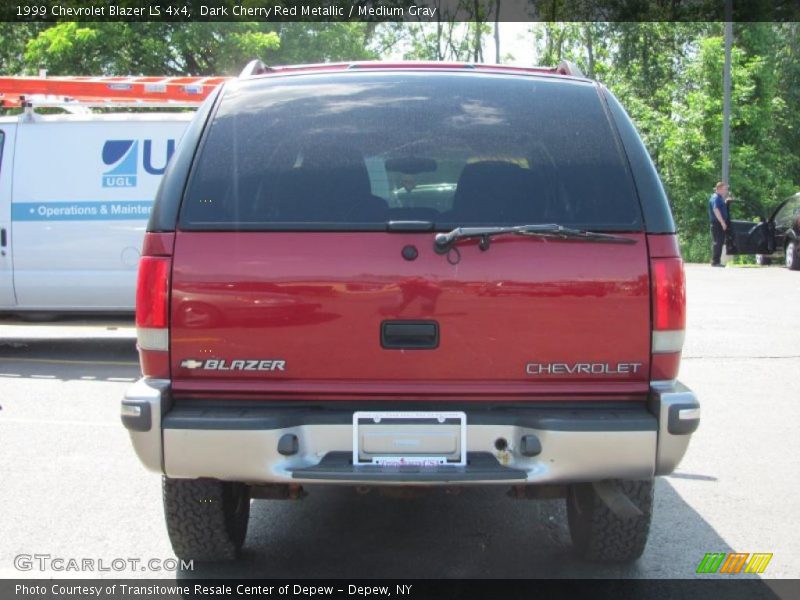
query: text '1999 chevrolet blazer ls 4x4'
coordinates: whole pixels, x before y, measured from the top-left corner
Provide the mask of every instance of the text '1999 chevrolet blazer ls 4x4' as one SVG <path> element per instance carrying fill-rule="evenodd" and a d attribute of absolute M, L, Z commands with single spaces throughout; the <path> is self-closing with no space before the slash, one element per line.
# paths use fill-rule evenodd
<path fill-rule="evenodd" d="M 551 69 L 523 69 L 461 64 L 357 64 L 255 69 L 256 74 L 229 81 L 202 105 L 165 173 L 150 220 L 139 270 L 136 318 L 143 379 L 132 387 L 122 403 L 122 417 L 143 465 L 162 474 L 167 529 L 177 556 L 207 561 L 237 557 L 245 539 L 251 498 L 295 497 L 308 484 L 363 486 L 504 486 L 522 497 L 564 495 L 573 544 L 580 555 L 591 560 L 632 561 L 643 553 L 651 520 L 654 477 L 674 471 L 700 421 L 696 395 L 676 381 L 685 329 L 685 281 L 672 216 L 657 173 L 627 114 L 606 88 L 562 67 Z"/>

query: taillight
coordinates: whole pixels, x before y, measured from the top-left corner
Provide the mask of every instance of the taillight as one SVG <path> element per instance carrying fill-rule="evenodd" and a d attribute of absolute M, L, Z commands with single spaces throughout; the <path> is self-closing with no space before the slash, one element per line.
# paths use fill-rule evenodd
<path fill-rule="evenodd" d="M 683 261 L 680 257 L 651 258 L 652 286 L 652 315 L 653 319 L 651 380 L 669 380 L 677 377 L 682 347 L 684 342 L 686 318 L 686 291 Z"/>
<path fill-rule="evenodd" d="M 163 240 L 147 238 L 159 236 L 159 234 L 147 234 L 144 246 L 144 254 L 139 262 L 136 295 L 136 316 L 137 342 L 143 374 L 148 377 L 169 378 L 168 352 L 169 348 L 169 291 L 171 264 L 171 256 L 155 256 L 147 255 L 149 251 L 166 252 L 168 246 L 159 243 Z"/>
<path fill-rule="evenodd" d="M 166 328 L 168 324 L 168 292 L 170 259 L 163 257 L 146 257 L 141 258 L 139 266 L 136 301 L 136 326 L 143 328 Z"/>

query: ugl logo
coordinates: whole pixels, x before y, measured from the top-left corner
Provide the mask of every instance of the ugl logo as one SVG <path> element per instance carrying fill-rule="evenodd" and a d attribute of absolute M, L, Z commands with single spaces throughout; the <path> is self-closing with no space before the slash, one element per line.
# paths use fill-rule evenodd
<path fill-rule="evenodd" d="M 103 164 L 111 166 L 102 176 L 102 187 L 136 187 L 139 164 L 139 140 L 107 140 L 103 146 L 102 155 Z M 160 175 L 164 173 L 167 164 L 175 149 L 175 139 L 166 139 L 166 150 L 162 167 L 153 166 L 153 140 L 143 139 L 142 166 L 143 170 L 152 175 Z"/>
<path fill-rule="evenodd" d="M 724 574 L 755 573 L 760 574 L 764 572 L 773 555 L 772 553 L 755 553 L 751 554 L 747 553 L 706 553 L 697 568 L 696 573 L 717 573 Z"/>

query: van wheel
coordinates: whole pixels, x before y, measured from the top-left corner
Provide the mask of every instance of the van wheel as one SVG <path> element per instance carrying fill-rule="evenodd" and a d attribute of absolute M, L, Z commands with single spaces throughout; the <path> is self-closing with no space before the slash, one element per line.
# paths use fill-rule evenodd
<path fill-rule="evenodd" d="M 652 514 L 653 496 L 653 480 L 634 481 L 628 480 L 617 480 L 616 485 L 641 512 L 641 515 L 624 518 L 617 516 L 601 499 L 591 484 L 575 484 L 570 486 L 567 496 L 567 509 L 569 528 L 574 548 L 578 555 L 587 560 L 602 562 L 628 562 L 638 559 L 643 552 L 647 541 Z"/>
<path fill-rule="evenodd" d="M 16 315 L 23 321 L 35 323 L 47 323 L 59 320 L 59 316 L 57 313 L 41 312 L 27 312 Z"/>
<path fill-rule="evenodd" d="M 250 508 L 250 490 L 245 484 L 205 480 L 174 479 L 163 477 L 163 497 L 166 525 L 173 550 L 179 559 L 206 561 L 220 561 L 238 558 L 246 535 Z"/>
<path fill-rule="evenodd" d="M 796 240 L 792 240 L 787 243 L 785 251 L 785 261 L 786 267 L 792 270 L 800 270 L 800 256 L 798 256 L 798 248 Z"/>
<path fill-rule="evenodd" d="M 755 260 L 757 265 L 766 266 L 771 264 L 771 261 L 769 257 L 765 255 L 761 254 L 756 254 L 755 256 Z"/>

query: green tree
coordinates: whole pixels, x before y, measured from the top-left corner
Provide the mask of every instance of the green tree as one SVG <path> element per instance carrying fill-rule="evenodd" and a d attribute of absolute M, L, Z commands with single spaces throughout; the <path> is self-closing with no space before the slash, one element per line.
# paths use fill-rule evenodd
<path fill-rule="evenodd" d="M 178 75 L 214 75 L 233 74 L 250 59 L 277 47 L 280 42 L 278 35 L 260 24 L 248 23 L 127 23 L 123 22 L 91 23 L 64 22 L 56 24 L 41 31 L 26 43 L 23 62 L 29 72 L 43 66 L 53 75 Z"/>
<path fill-rule="evenodd" d="M 28 41 L 36 36 L 48 24 L 36 23 L 24 23 L 0 22 L 0 75 L 19 75 L 25 67 L 24 59 L 25 48 Z"/>
<path fill-rule="evenodd" d="M 667 188 L 682 239 L 684 256 L 694 261 L 708 259 L 708 230 L 706 202 L 715 181 L 721 177 L 721 158 L 723 40 L 721 23 L 624 22 L 612 23 L 569 23 L 543 23 L 535 26 L 537 55 L 541 64 L 556 64 L 564 58 L 575 62 L 588 74 L 606 84 L 625 106 L 637 126 Z M 800 103 L 800 48 L 798 24 L 740 23 L 735 26 L 732 78 L 731 190 L 746 202 L 733 206 L 737 218 L 755 217 L 760 205 L 766 209 L 797 189 L 800 176 L 800 112 L 790 109 Z"/>
<path fill-rule="evenodd" d="M 270 64 L 287 64 L 374 59 L 383 51 L 378 40 L 374 39 L 375 23 L 356 22 L 338 23 L 307 22 L 265 23 L 120 23 L 87 23 L 65 22 L 20 34 L 0 44 L 0 53 L 12 59 L 4 62 L 7 72 L 19 74 L 23 71 L 31 73 L 44 66 L 51 75 L 128 75 L 234 75 L 252 58 L 259 58 Z"/>
<path fill-rule="evenodd" d="M 374 40 L 375 23 L 357 22 L 289 22 L 270 25 L 271 31 L 279 38 L 279 44 L 258 56 L 270 64 L 295 64 L 377 59 L 384 49 L 380 47 L 380 40 Z M 372 44 L 377 44 L 379 49 L 373 49 Z"/>

